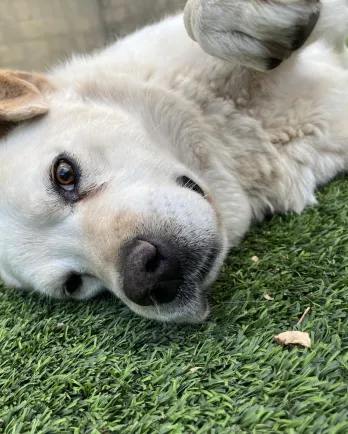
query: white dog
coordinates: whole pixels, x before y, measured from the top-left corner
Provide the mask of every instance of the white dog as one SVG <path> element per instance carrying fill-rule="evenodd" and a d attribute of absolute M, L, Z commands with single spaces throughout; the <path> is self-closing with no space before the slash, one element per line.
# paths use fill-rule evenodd
<path fill-rule="evenodd" d="M 0 276 L 8 286 L 32 289 L 53 297 L 87 299 L 105 288 L 121 299 L 134 311 L 147 317 L 168 321 L 201 322 L 209 312 L 205 291 L 215 278 L 229 248 L 240 241 L 252 222 L 270 212 L 300 212 L 308 205 L 315 203 L 314 190 L 348 168 L 348 56 L 343 42 L 348 25 L 348 0 L 203 0 L 189 0 L 184 13 L 138 31 L 91 56 L 75 57 L 45 76 L 9 71 L 0 71 Z"/>

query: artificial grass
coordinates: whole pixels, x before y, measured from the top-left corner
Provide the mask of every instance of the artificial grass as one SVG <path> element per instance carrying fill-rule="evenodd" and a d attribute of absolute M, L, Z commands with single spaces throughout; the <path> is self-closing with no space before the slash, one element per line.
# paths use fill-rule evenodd
<path fill-rule="evenodd" d="M 347 356 L 348 340 L 347 304 L 348 296 L 348 182 L 341 178 L 319 193 L 319 205 L 300 216 L 276 217 L 253 229 L 242 245 L 231 254 L 212 293 L 213 314 L 206 323 L 198 327 L 168 325 L 147 321 L 135 316 L 118 302 L 110 298 L 79 304 L 54 302 L 32 295 L 9 290 L 0 290 L 0 431 L 6 433 L 244 433 L 326 433 L 335 434 L 348 432 Z M 295 329 L 297 320 L 307 306 L 311 306 L 311 312 L 302 325 L 302 330 L 310 332 L 313 343 L 313 349 L 279 347 L 272 338 L 279 332 Z M 264 300 L 265 293 L 275 297 L 273 301 Z M 255 254 L 259 257 L 258 263 L 250 260 Z"/>

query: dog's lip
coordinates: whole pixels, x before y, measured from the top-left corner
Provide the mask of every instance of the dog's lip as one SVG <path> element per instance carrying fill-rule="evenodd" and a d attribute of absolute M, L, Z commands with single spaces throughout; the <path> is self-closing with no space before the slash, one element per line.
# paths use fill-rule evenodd
<path fill-rule="evenodd" d="M 189 317 L 189 318 L 188 322 L 192 324 L 198 324 L 202 322 L 207 318 L 210 313 L 210 308 L 209 304 L 208 299 L 207 297 L 202 297 L 201 301 L 202 305 L 200 310 L 199 312 L 195 312 L 195 315 Z"/>
<path fill-rule="evenodd" d="M 210 307 L 208 302 L 208 298 L 204 291 L 204 287 L 196 281 L 195 283 L 190 283 L 186 281 L 186 290 L 182 295 L 175 298 L 172 302 L 164 304 L 156 304 L 149 306 L 140 306 L 123 297 L 120 297 L 126 305 L 134 312 L 141 316 L 154 320 L 166 323 L 191 324 L 200 324 L 206 319 L 210 312 Z"/>
<path fill-rule="evenodd" d="M 213 267 L 221 249 L 215 245 L 210 249 L 210 250 L 204 259 L 200 267 L 199 268 L 199 272 L 200 282 L 204 282 L 205 279 L 209 274 Z"/>

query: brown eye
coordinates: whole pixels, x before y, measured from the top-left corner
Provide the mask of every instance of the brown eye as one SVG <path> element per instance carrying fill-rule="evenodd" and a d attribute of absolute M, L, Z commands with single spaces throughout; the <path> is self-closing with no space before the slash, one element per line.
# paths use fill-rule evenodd
<path fill-rule="evenodd" d="M 74 187 L 76 180 L 76 175 L 75 170 L 71 164 L 68 161 L 64 160 L 60 160 L 57 164 L 55 169 L 55 173 L 54 174 L 55 180 L 63 189 L 68 190 L 72 190 Z"/>

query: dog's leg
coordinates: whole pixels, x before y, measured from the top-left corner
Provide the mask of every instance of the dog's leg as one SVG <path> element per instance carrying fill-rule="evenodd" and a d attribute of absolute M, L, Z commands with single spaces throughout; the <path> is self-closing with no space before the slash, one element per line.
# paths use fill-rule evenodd
<path fill-rule="evenodd" d="M 324 39 L 337 51 L 344 49 L 344 40 L 345 32 L 348 28 L 348 0 L 283 0 L 268 1 L 262 0 L 189 0 L 185 9 L 185 23 L 188 33 L 207 53 L 228 61 L 235 60 L 248 67 L 258 70 L 264 71 L 273 69 L 278 66 L 300 48 L 318 39 Z"/>
<path fill-rule="evenodd" d="M 230 62 L 236 61 L 249 68 L 260 71 L 275 70 L 269 73 L 244 74 L 243 68 L 238 73 L 252 79 L 248 91 L 250 108 L 244 122 L 260 122 L 262 129 L 259 135 L 265 134 L 264 140 L 257 141 L 252 151 L 244 154 L 242 148 L 238 148 L 237 158 L 232 159 L 239 163 L 238 176 L 246 191 L 252 191 L 250 198 L 255 216 L 262 215 L 267 206 L 278 212 L 296 211 L 301 212 L 305 206 L 315 202 L 314 192 L 317 186 L 327 183 L 340 172 L 348 171 L 348 129 L 346 120 L 348 111 L 348 89 L 347 54 L 344 45 L 345 34 L 348 29 L 348 0 L 237 0 L 189 0 L 185 12 L 185 21 L 187 32 L 209 54 Z M 231 136 L 236 137 L 241 126 L 240 117 L 230 126 Z M 240 142 L 251 143 L 244 130 L 240 137 Z M 266 164 L 270 164 L 269 176 L 265 176 Z M 280 177 L 276 181 L 275 172 Z"/>

